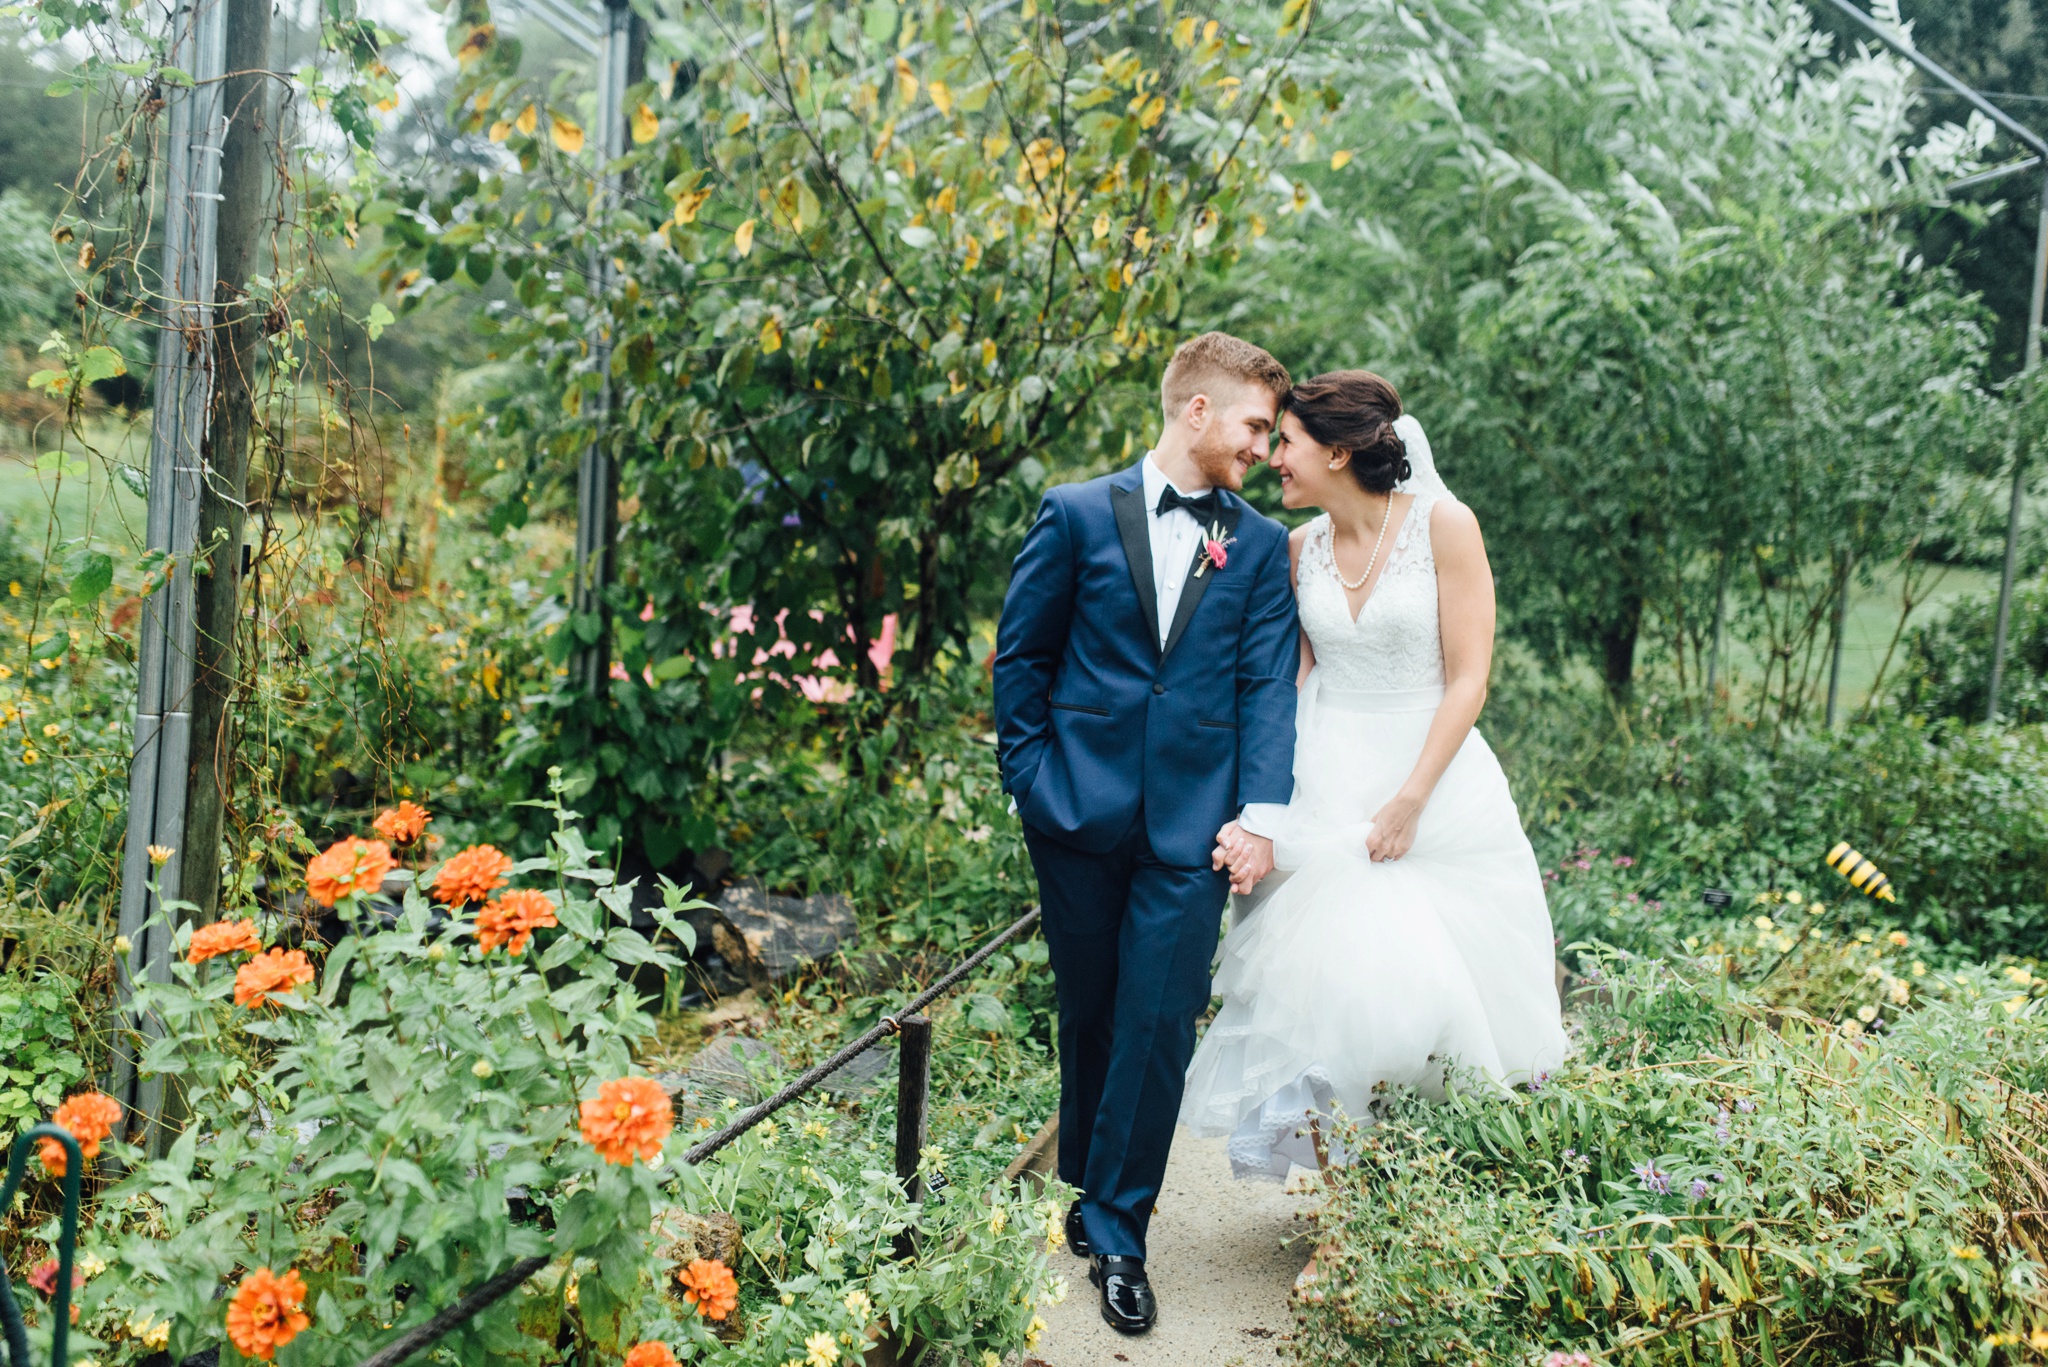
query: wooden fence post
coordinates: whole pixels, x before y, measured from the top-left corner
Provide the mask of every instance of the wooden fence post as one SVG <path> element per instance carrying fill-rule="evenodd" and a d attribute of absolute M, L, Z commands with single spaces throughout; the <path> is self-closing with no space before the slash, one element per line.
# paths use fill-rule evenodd
<path fill-rule="evenodd" d="M 927 1111 L 932 1030 L 930 1018 L 920 1015 L 901 1017 L 895 1160 L 896 1173 L 910 1201 L 922 1201 L 923 1188 L 918 1169 L 927 1136 Z M 915 1256 L 916 1249 L 911 1230 L 898 1235 L 893 1246 L 899 1260 Z"/>

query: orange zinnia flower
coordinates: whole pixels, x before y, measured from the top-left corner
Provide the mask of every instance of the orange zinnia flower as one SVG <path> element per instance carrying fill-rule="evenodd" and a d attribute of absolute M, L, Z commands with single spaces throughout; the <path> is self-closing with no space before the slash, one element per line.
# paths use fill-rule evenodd
<path fill-rule="evenodd" d="M 695 1306 L 699 1316 L 722 1321 L 732 1313 L 738 1303 L 736 1277 L 721 1260 L 700 1258 L 692 1261 L 678 1277 L 687 1301 Z"/>
<path fill-rule="evenodd" d="M 656 1341 L 644 1341 L 633 1348 L 626 1354 L 621 1367 L 679 1367 L 677 1360 L 664 1342 Z"/>
<path fill-rule="evenodd" d="M 51 1117 L 52 1123 L 69 1132 L 79 1144 L 82 1158 L 89 1161 L 99 1154 L 101 1141 L 110 1136 L 121 1117 L 121 1105 L 112 1098 L 96 1091 L 74 1095 L 56 1108 Z M 47 1171 L 54 1177 L 65 1176 L 68 1166 L 68 1156 L 61 1143 L 50 1137 L 40 1141 L 39 1156 Z"/>
<path fill-rule="evenodd" d="M 434 898 L 451 906 L 484 899 L 504 884 L 513 863 L 511 858 L 490 845 L 477 845 L 465 849 L 452 856 L 441 868 L 434 881 Z"/>
<path fill-rule="evenodd" d="M 242 965 L 235 978 L 234 1002 L 238 1006 L 253 1008 L 266 1004 L 267 996 L 284 992 L 313 979 L 314 971 L 304 951 L 273 948 Z"/>
<path fill-rule="evenodd" d="M 424 808 L 408 800 L 399 802 L 394 808 L 383 811 L 374 820 L 373 827 L 377 834 L 394 843 L 406 844 L 418 839 L 431 819 L 431 814 Z"/>
<path fill-rule="evenodd" d="M 225 1318 L 228 1336 L 241 1355 L 265 1361 L 272 1361 L 276 1351 L 311 1326 L 311 1318 L 300 1309 L 308 1291 L 295 1269 L 289 1269 L 280 1277 L 264 1266 L 251 1272 L 236 1289 Z"/>
<path fill-rule="evenodd" d="M 386 843 L 351 837 L 335 843 L 308 863 L 306 873 L 307 894 L 322 906 L 332 907 L 340 898 L 378 892 L 385 874 L 397 866 Z"/>
<path fill-rule="evenodd" d="M 195 929 L 188 950 L 188 963 L 195 965 L 213 957 L 244 951 L 257 952 L 262 948 L 253 919 L 244 919 L 237 921 L 220 921 Z"/>
<path fill-rule="evenodd" d="M 669 1097 L 659 1084 L 647 1077 L 626 1077 L 602 1083 L 598 1096 L 580 1103 L 581 1135 L 606 1162 L 629 1166 L 636 1155 L 650 1161 L 658 1156 L 662 1143 L 672 1129 L 673 1117 Z"/>
<path fill-rule="evenodd" d="M 527 889 L 513 889 L 486 905 L 476 918 L 476 934 L 481 949 L 487 953 L 504 943 L 513 957 L 522 954 L 534 929 L 559 925 L 554 906 L 545 893 Z"/>

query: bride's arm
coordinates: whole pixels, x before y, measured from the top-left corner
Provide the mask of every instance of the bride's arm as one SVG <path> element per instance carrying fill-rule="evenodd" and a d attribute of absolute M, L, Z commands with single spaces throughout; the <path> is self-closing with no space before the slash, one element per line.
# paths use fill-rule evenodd
<path fill-rule="evenodd" d="M 1496 616 L 1493 582 L 1477 520 L 1464 504 L 1445 499 L 1434 506 L 1429 528 L 1438 581 L 1440 628 L 1446 679 L 1445 697 L 1436 712 L 1416 766 L 1398 794 L 1377 813 L 1366 845 L 1373 860 L 1398 859 L 1412 847 L 1420 814 L 1475 723 L 1486 700 Z"/>
<path fill-rule="evenodd" d="M 1307 536 L 1307 526 L 1293 529 L 1289 536 L 1290 583 L 1299 601 L 1299 561 L 1301 552 Z M 1300 661 L 1297 674 L 1297 690 L 1303 687 L 1316 662 L 1312 643 L 1305 629 L 1300 631 Z"/>

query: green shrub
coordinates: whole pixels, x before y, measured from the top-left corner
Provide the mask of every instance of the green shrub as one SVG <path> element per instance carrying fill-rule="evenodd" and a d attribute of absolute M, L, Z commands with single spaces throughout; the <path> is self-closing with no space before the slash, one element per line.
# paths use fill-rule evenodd
<path fill-rule="evenodd" d="M 1974 723 L 1984 719 L 1996 621 L 1996 592 L 1958 600 L 1941 618 L 1913 630 L 1906 641 L 1899 699 L 1901 707 L 1931 718 L 1957 718 Z M 2012 723 L 2039 724 L 2048 720 L 2048 578 L 2016 584 L 2012 601 L 2006 660 L 2001 683 L 2000 714 Z"/>
<path fill-rule="evenodd" d="M 543 925 L 522 955 L 480 951 L 467 916 L 444 917 L 413 887 L 394 923 L 310 951 L 318 981 L 250 1007 L 229 1004 L 238 976 L 231 961 L 186 962 L 183 930 L 171 983 L 146 987 L 137 1000 L 165 1029 L 144 1051 L 143 1069 L 175 1086 L 189 1119 L 161 1157 L 110 1140 L 127 1172 L 98 1194 L 85 1248 L 79 1346 L 112 1365 L 167 1349 L 175 1360 L 224 1340 L 224 1295 L 258 1267 L 299 1270 L 312 1323 L 279 1359 L 303 1367 L 352 1363 L 521 1256 L 547 1254 L 553 1260 L 524 1287 L 440 1342 L 439 1356 L 460 1363 L 610 1361 L 636 1340 L 660 1337 L 688 1361 L 763 1367 L 805 1357 L 820 1334 L 850 1350 L 876 1324 L 942 1348 L 945 1359 L 969 1361 L 1031 1341 L 1058 1205 L 1020 1201 L 994 1185 L 987 1205 L 968 1196 L 1002 1164 L 994 1151 L 953 1168 L 963 1190 L 946 1204 L 908 1205 L 887 1158 L 888 1107 L 839 1116 L 820 1105 L 759 1127 L 704 1167 L 680 1165 L 688 1121 L 654 1161 L 606 1163 L 579 1131 L 579 1104 L 609 1080 L 625 1077 L 656 1026 L 631 984 L 635 968 L 676 963 L 629 927 L 629 902 L 558 801 L 568 781 L 555 775 L 554 833 L 547 855 L 517 863 L 511 876 L 546 886 L 559 926 Z M 740 1221 L 739 1314 L 718 1333 L 672 1293 L 673 1253 L 654 1232 L 669 1212 L 728 1213 Z M 893 1238 L 915 1226 L 926 1252 L 912 1263 L 894 1261 Z M 662 923 L 688 941 L 680 894 L 669 888 Z"/>
<path fill-rule="evenodd" d="M 1746 897 L 1768 889 L 1817 888 L 1833 877 L 1822 861 L 1832 844 L 1846 838 L 1890 876 L 1900 900 L 1871 912 L 1958 955 L 2048 954 L 2048 824 L 2048 735 L 2033 727 L 1989 730 L 1953 722 L 1924 724 L 1909 719 L 1877 722 L 1838 733 L 1789 733 L 1776 741 L 1745 728 L 1693 725 L 1637 732 L 1633 743 L 1618 744 L 1585 781 L 1577 803 L 1531 831 L 1540 852 L 1564 873 L 1590 849 L 1596 860 L 1630 857 L 1634 867 L 1605 877 L 1617 892 L 1663 903 L 1667 929 L 1699 917 L 1701 891 L 1718 885 Z M 1566 940 L 1589 933 L 1606 912 L 1554 901 Z M 1594 902 L 1611 890 L 1604 885 L 1587 893 Z"/>
<path fill-rule="evenodd" d="M 1981 1364 L 2017 1360 L 2048 1341 L 2048 1221 L 2043 1221 L 2042 1133 L 2048 1102 L 2037 1092 L 2048 1053 L 2048 986 L 1979 969 L 1945 976 L 1933 1001 L 1876 1033 L 1781 1011 L 1774 1031 L 1763 1007 L 1724 978 L 1659 962 L 1611 958 L 1598 965 L 1582 1028 L 1583 1053 L 1506 1104 L 1474 1091 L 1435 1105 L 1395 1098 L 1387 1124 L 1348 1135 L 1359 1161 L 1339 1173 L 1321 1219 L 1322 1281 L 1299 1305 L 1294 1357 L 1305 1362 L 1539 1363 L 1546 1352 L 1584 1352 L 1602 1361 L 1654 1364 L 1818 1361 Z"/>

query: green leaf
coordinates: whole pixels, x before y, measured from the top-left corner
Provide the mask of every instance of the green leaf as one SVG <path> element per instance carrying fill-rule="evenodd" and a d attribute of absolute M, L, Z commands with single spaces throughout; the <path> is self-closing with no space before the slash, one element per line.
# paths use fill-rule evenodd
<path fill-rule="evenodd" d="M 70 647 L 69 634 L 60 630 L 32 651 L 32 658 L 38 661 L 59 659 Z"/>
<path fill-rule="evenodd" d="M 167 65 L 160 70 L 159 77 L 160 83 L 171 86 L 188 87 L 194 85 L 193 77 L 181 68 Z"/>
<path fill-rule="evenodd" d="M 386 328 L 396 321 L 395 316 L 381 300 L 373 303 L 365 322 L 366 329 L 369 340 L 374 341 L 378 340 Z"/>
<path fill-rule="evenodd" d="M 118 351 L 107 345 L 97 345 L 87 349 L 78 360 L 81 383 L 90 383 L 127 374 L 125 361 Z"/>
<path fill-rule="evenodd" d="M 84 607 L 90 606 L 111 587 L 113 580 L 113 562 L 111 556 L 98 551 L 86 551 L 74 558 L 68 593 L 69 599 L 75 606 Z"/>
<path fill-rule="evenodd" d="M 137 467 L 124 464 L 116 466 L 116 476 L 136 497 L 146 499 L 148 495 L 148 479 L 146 473 Z"/>
<path fill-rule="evenodd" d="M 1008 1010 L 999 999 L 988 993 L 976 993 L 965 998 L 962 1004 L 964 1021 L 971 1029 L 992 1034 L 1008 1034 L 1014 1025 Z"/>

